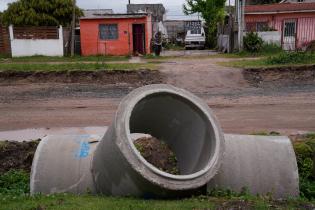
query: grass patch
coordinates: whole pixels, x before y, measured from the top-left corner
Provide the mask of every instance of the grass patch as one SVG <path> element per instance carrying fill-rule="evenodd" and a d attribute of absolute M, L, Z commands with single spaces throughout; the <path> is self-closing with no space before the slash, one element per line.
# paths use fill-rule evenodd
<path fill-rule="evenodd" d="M 139 70 L 144 69 L 155 70 L 156 68 L 156 64 L 150 63 L 115 63 L 117 64 L 112 63 L 108 64 L 104 63 L 75 63 L 53 64 L 31 64 L 5 63 L 1 63 L 0 66 L 0 71 L 68 71 L 83 70 L 87 71 L 108 70 Z"/>
<path fill-rule="evenodd" d="M 139 210 L 156 209 L 158 210 L 163 209 L 168 210 L 215 209 L 270 209 L 271 206 L 278 209 L 302 209 L 307 206 L 312 207 L 311 203 L 304 200 L 288 200 L 280 202 L 276 202 L 265 198 L 253 196 L 251 197 L 241 197 L 237 198 L 225 197 L 214 197 L 202 196 L 194 198 L 177 200 L 149 200 L 130 198 L 121 198 L 105 197 L 86 195 L 78 196 L 74 195 L 61 194 L 59 195 L 41 196 L 39 195 L 31 197 L 30 196 L 18 197 L 8 197 L 0 199 L 1 202 L 0 209 L 24 210 L 35 209 L 50 209 L 55 210 L 59 209 L 76 210 L 94 210 L 111 209 L 128 210 L 132 209 Z"/>
<path fill-rule="evenodd" d="M 218 62 L 219 65 L 230 67 L 243 68 L 250 68 L 271 67 L 276 67 L 295 66 L 304 65 L 315 64 L 315 54 L 309 53 L 299 52 L 295 52 L 285 53 L 285 52 L 277 55 L 268 57 L 266 58 L 251 60 L 245 59 L 236 61 L 222 62 Z"/>
<path fill-rule="evenodd" d="M 95 62 L 108 61 L 106 62 L 113 61 L 126 61 L 130 58 L 127 56 L 79 56 L 70 57 L 52 56 L 43 56 L 35 55 L 37 56 L 17 57 L 12 58 L 2 57 L 4 58 L 8 58 L 3 61 L 8 62 L 56 62 Z"/>

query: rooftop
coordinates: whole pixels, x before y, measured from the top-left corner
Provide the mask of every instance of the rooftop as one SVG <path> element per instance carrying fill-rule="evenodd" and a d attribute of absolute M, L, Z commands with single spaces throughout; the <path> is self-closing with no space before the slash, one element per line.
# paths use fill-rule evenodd
<path fill-rule="evenodd" d="M 279 4 L 275 4 L 257 5 L 249 5 L 245 7 L 245 14 L 269 14 L 286 13 L 290 13 L 309 12 L 315 12 L 315 3 L 283 3 Z"/>
<path fill-rule="evenodd" d="M 88 10 L 83 10 L 84 17 L 88 18 L 89 17 L 94 17 L 103 15 L 108 14 L 113 14 L 113 10 L 111 9 L 86 9 Z"/>
<path fill-rule="evenodd" d="M 112 13 L 114 14 L 109 14 L 95 15 L 86 17 L 82 17 L 79 19 L 116 19 L 133 18 L 141 18 L 146 17 L 149 15 L 146 13 L 142 13 L 130 14 L 126 14 Z"/>

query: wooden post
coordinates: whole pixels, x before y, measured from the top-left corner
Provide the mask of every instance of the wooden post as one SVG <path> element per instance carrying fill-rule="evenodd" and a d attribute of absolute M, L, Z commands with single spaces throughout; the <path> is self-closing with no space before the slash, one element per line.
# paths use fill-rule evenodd
<path fill-rule="evenodd" d="M 71 57 L 75 56 L 74 55 L 75 47 L 75 33 L 76 17 L 75 11 L 76 9 L 76 0 L 73 0 L 73 10 L 72 19 L 71 34 Z"/>

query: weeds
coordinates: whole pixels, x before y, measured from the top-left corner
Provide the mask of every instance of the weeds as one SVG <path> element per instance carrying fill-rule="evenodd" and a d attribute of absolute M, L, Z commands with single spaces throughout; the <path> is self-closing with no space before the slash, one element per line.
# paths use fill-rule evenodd
<path fill-rule="evenodd" d="M 313 54 L 304 52 L 284 52 L 280 54 L 275 56 L 269 57 L 267 58 L 266 63 L 267 64 L 273 65 L 290 64 L 302 64 L 300 63 L 306 64 L 311 63 L 314 58 Z"/>
<path fill-rule="evenodd" d="M 0 175 L 0 196 L 1 194 L 8 195 L 20 195 L 29 193 L 29 178 L 30 180 L 29 173 L 28 173 L 22 170 L 12 170 L 10 171 Z"/>
<path fill-rule="evenodd" d="M 315 175 L 313 170 L 314 166 L 315 148 L 315 136 L 314 132 L 309 134 L 303 135 L 301 139 L 298 141 L 294 143 L 294 148 L 296 155 L 299 172 L 300 182 L 300 193 L 301 197 L 304 197 L 311 200 L 315 199 Z"/>

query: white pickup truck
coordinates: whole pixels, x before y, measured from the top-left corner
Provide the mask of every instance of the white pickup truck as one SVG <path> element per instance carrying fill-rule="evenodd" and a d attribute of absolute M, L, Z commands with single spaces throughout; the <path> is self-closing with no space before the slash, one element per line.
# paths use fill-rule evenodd
<path fill-rule="evenodd" d="M 186 22 L 186 31 L 187 31 L 185 39 L 185 49 L 204 49 L 205 47 L 206 38 L 205 36 L 205 32 L 202 26 L 201 25 L 201 21 L 190 21 Z"/>

